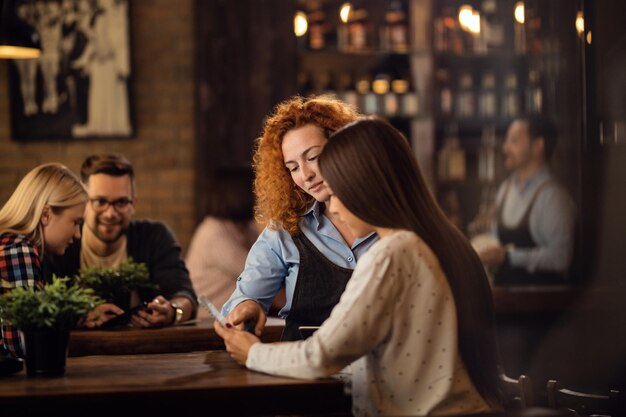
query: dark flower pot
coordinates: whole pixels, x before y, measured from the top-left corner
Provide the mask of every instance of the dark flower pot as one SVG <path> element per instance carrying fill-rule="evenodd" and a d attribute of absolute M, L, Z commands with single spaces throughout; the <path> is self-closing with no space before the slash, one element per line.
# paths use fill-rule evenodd
<path fill-rule="evenodd" d="M 67 354 L 68 350 L 69 330 L 52 329 L 48 330 L 28 331 L 20 331 L 20 338 L 24 349 L 27 375 L 30 376 L 58 376 L 64 374 Z"/>

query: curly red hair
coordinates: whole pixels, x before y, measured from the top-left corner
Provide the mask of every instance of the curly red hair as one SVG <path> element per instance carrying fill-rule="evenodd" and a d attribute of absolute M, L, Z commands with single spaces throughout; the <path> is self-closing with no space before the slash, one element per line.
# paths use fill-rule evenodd
<path fill-rule="evenodd" d="M 281 227 L 293 234 L 299 230 L 298 224 L 300 213 L 309 206 L 314 199 L 295 184 L 285 166 L 282 151 L 282 139 L 288 131 L 310 124 L 321 127 L 327 138 L 335 131 L 358 118 L 359 114 L 353 107 L 332 96 L 323 95 L 306 98 L 296 96 L 277 105 L 273 113 L 266 119 L 262 136 L 257 138 L 253 162 L 255 173 L 254 185 L 256 197 L 255 217 L 259 222 L 267 224 L 271 228 L 276 229 Z"/>

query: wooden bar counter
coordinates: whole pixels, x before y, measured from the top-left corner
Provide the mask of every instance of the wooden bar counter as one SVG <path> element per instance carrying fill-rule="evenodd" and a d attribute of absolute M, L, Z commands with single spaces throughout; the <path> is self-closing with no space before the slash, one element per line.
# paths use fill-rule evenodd
<path fill-rule="evenodd" d="M 27 377 L 25 371 L 9 377 L 0 378 L 0 408 L 3 416 L 31 416 L 48 415 L 93 417 L 98 416 L 220 416 L 329 413 L 349 411 L 349 401 L 343 393 L 343 383 L 336 379 L 304 380 L 276 377 L 250 371 L 234 362 L 225 351 L 139 355 L 105 355 L 68 358 L 65 376 L 55 378 Z"/>
<path fill-rule="evenodd" d="M 203 320 L 189 324 L 152 329 L 139 329 L 130 327 L 96 330 L 77 330 L 71 332 L 69 344 L 69 356 L 104 355 L 151 354 L 160 353 L 175 353 L 221 349 L 225 349 L 222 340 L 215 332 L 212 320 Z M 272 342 L 280 340 L 284 326 L 279 319 L 270 319 L 264 330 L 262 338 L 263 342 Z"/>

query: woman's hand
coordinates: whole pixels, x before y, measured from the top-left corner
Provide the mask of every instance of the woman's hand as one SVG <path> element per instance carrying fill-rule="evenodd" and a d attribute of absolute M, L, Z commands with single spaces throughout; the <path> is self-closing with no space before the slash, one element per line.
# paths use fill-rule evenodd
<path fill-rule="evenodd" d="M 246 321 L 255 323 L 255 327 L 254 331 L 257 336 L 261 336 L 263 330 L 267 319 L 265 312 L 257 302 L 253 300 L 246 300 L 237 305 L 226 318 L 227 322 L 237 329 L 244 330 Z"/>
<path fill-rule="evenodd" d="M 216 320 L 214 323 L 214 328 L 216 332 L 224 341 L 227 351 L 235 361 L 245 366 L 249 351 L 252 346 L 253 345 L 261 342 L 258 337 L 244 330 L 224 327 Z"/>
<path fill-rule="evenodd" d="M 93 328 L 99 327 L 108 321 L 124 313 L 124 310 L 113 304 L 109 303 L 105 303 L 100 305 L 99 305 L 89 312 L 86 317 L 82 324 L 84 327 Z"/>

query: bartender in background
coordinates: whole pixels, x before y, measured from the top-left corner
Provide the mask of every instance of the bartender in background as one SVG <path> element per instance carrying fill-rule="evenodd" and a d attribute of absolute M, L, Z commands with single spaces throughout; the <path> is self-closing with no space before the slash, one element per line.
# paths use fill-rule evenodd
<path fill-rule="evenodd" d="M 505 167 L 513 173 L 500 187 L 496 196 L 497 215 L 495 229 L 498 242 L 476 249 L 485 266 L 495 267 L 494 285 L 526 285 L 562 283 L 566 281 L 574 247 L 575 209 L 573 201 L 567 192 L 552 175 L 548 167 L 548 162 L 556 146 L 556 128 L 546 117 L 535 115 L 514 120 L 508 129 L 502 149 L 505 160 Z"/>

